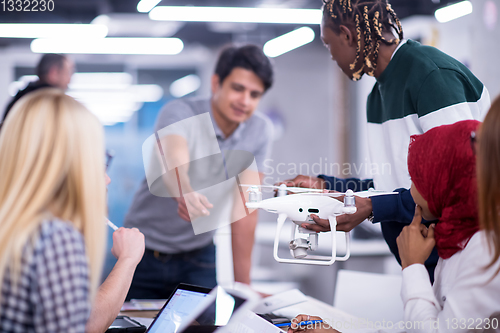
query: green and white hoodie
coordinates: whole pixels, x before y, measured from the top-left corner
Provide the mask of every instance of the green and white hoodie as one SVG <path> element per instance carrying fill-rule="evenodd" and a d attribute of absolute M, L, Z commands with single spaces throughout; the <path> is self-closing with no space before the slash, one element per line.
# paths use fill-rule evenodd
<path fill-rule="evenodd" d="M 368 133 L 370 157 L 374 167 L 372 167 L 375 189 L 392 190 L 398 188 L 409 188 L 411 183 L 407 167 L 407 157 L 410 135 L 421 134 L 437 126 L 454 123 L 461 120 L 472 119 L 482 121 L 490 106 L 490 97 L 487 89 L 472 73 L 469 69 L 458 61 L 435 48 L 423 45 L 408 39 L 404 44 L 399 46 L 387 67 L 379 78 L 368 98 L 367 107 Z"/>

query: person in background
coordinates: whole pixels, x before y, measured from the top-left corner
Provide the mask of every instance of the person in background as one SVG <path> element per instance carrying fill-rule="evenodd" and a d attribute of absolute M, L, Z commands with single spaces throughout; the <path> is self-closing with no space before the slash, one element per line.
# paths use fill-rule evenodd
<path fill-rule="evenodd" d="M 180 282 L 210 287 L 216 286 L 215 248 L 213 240 L 216 228 L 195 234 L 194 225 L 230 225 L 234 276 L 235 281 L 250 284 L 251 257 L 258 212 L 247 212 L 242 203 L 240 190 L 229 187 L 222 192 L 219 186 L 225 186 L 238 176 L 240 184 L 259 184 L 264 161 L 270 152 L 269 148 L 272 138 L 272 126 L 267 117 L 255 111 L 264 93 L 271 87 L 273 80 L 273 71 L 270 61 L 258 46 L 246 45 L 241 47 L 228 47 L 220 54 L 211 82 L 212 94 L 210 98 L 188 98 L 172 101 L 161 110 L 155 125 L 155 133 L 167 166 L 178 166 L 165 173 L 158 182 L 160 187 L 165 186 L 168 191 L 163 197 L 156 193 L 155 185 L 150 185 L 146 177 L 135 195 L 125 221 L 124 226 L 139 228 L 146 236 L 146 251 L 143 259 L 138 266 L 127 298 L 167 298 Z M 256 168 L 239 167 L 242 159 L 234 157 L 243 151 L 254 160 Z M 211 187 L 210 193 L 200 191 Z"/>
<path fill-rule="evenodd" d="M 409 226 L 405 226 L 397 239 L 402 265 L 402 296 L 404 307 L 404 321 L 403 325 L 394 325 L 411 333 L 470 332 L 472 327 L 479 331 L 497 331 L 500 314 L 500 224 L 498 206 L 500 198 L 499 194 L 500 141 L 497 136 L 500 125 L 500 99 L 496 99 L 480 130 L 479 136 L 476 177 L 475 140 L 480 122 L 470 120 L 434 128 L 423 134 L 412 136 L 409 147 L 408 166 L 412 182 L 410 191 L 417 205 L 413 220 Z M 440 258 L 437 264 L 434 285 L 430 281 L 424 264 L 435 245 Z M 320 325 L 315 329 L 306 329 L 305 332 L 330 332 L 328 325 Z M 421 223 L 422 219 L 438 220 L 428 228 Z M 304 320 L 305 314 L 294 319 L 295 323 Z M 478 214 L 478 179 L 480 210 Z M 289 331 L 303 331 L 295 327 Z M 420 325 L 409 325 L 404 323 L 415 323 Z M 317 316 L 311 320 L 320 320 Z"/>
<path fill-rule="evenodd" d="M 104 332 L 116 317 L 125 298 L 134 270 L 144 251 L 144 236 L 136 229 L 119 228 L 113 235 L 113 253 L 119 260 L 104 283 L 99 287 L 106 235 L 106 194 L 105 185 L 109 180 L 104 171 L 104 131 L 97 118 L 80 104 L 59 89 L 45 88 L 24 97 L 14 106 L 0 135 L 0 169 L 3 179 L 0 183 L 0 332 Z"/>
<path fill-rule="evenodd" d="M 67 89 L 74 71 L 74 64 L 72 60 L 63 55 L 55 54 L 44 54 L 40 60 L 36 67 L 36 74 L 39 78 L 37 81 L 29 83 L 25 89 L 19 91 L 8 104 L 4 112 L 0 122 L 0 129 L 14 104 L 22 97 L 27 94 L 42 88 L 53 87 L 61 89 L 65 91 Z"/>
<path fill-rule="evenodd" d="M 497 201 L 486 193 L 496 179 L 498 171 L 491 172 L 496 157 L 500 157 L 500 151 L 492 149 L 489 141 L 493 138 L 492 146 L 498 148 L 496 137 L 500 124 L 497 119 L 500 111 L 500 100 L 496 99 L 481 128 L 480 138 L 477 174 L 480 180 L 481 224 L 478 215 L 478 193 L 476 172 L 475 143 L 470 139 L 475 139 L 479 121 L 464 121 L 432 129 L 422 135 L 412 137 L 409 148 L 408 167 L 412 181 L 411 192 L 417 205 L 412 223 L 404 228 L 397 240 L 403 271 L 402 297 L 405 311 L 404 321 L 424 323 L 420 328 L 415 327 L 408 332 L 470 332 L 470 322 L 475 322 L 474 329 L 498 329 L 492 321 L 495 316 L 500 317 L 500 263 L 498 255 L 500 246 Z M 433 286 L 427 278 L 424 263 L 435 245 L 440 256 L 436 269 L 436 279 Z M 421 224 L 422 217 L 428 220 L 437 220 L 437 224 L 426 227 Z M 493 127 L 496 135 L 490 136 Z"/>
<path fill-rule="evenodd" d="M 348 189 L 360 191 L 373 187 L 378 190 L 397 191 L 398 195 L 377 196 L 370 198 L 356 198 L 357 213 L 337 217 L 337 230 L 350 231 L 366 219 L 372 222 L 381 222 L 382 233 L 391 251 L 400 263 L 396 240 L 403 227 L 412 221 L 415 205 L 409 189 L 410 181 L 406 161 L 410 136 L 423 133 L 435 127 L 469 119 L 481 120 L 489 109 L 490 101 L 488 90 L 466 66 L 435 48 L 422 45 L 410 39 L 404 39 L 402 26 L 395 12 L 387 0 L 324 0 L 321 37 L 333 60 L 350 79 L 357 81 L 365 74 L 375 77 L 377 81 L 367 99 L 367 133 L 370 162 L 381 170 L 370 179 L 344 179 L 323 175 L 311 177 L 301 175 L 284 183 L 290 186 L 320 188 L 344 192 Z M 329 221 L 313 216 L 314 224 L 303 223 L 302 227 L 317 231 L 330 231 Z M 432 281 L 438 257 L 435 250 L 426 264 Z M 386 165 L 390 165 L 390 170 L 383 170 Z"/>
<path fill-rule="evenodd" d="M 408 154 L 408 168 L 412 181 L 410 190 L 417 205 L 413 220 L 409 226 L 405 226 L 397 239 L 403 272 L 402 296 L 404 307 L 404 323 L 419 323 L 419 325 L 403 326 L 407 332 L 417 333 L 450 332 L 470 332 L 472 322 L 474 330 L 497 331 L 500 314 L 500 224 L 498 207 L 499 199 L 500 141 L 497 136 L 500 125 L 500 99 L 496 99 L 480 130 L 476 177 L 475 140 L 479 122 L 468 120 L 434 128 L 421 135 L 412 136 Z M 427 271 L 424 265 L 435 245 L 439 255 L 434 284 L 430 282 Z M 327 324 L 304 330 L 294 326 L 289 332 L 335 332 Z M 422 219 L 438 220 L 428 228 L 421 223 Z M 306 320 L 307 316 L 301 315 L 293 319 L 295 323 Z M 479 178 L 479 192 L 480 212 L 478 215 L 478 182 Z M 314 321 L 322 318 L 308 317 Z"/>

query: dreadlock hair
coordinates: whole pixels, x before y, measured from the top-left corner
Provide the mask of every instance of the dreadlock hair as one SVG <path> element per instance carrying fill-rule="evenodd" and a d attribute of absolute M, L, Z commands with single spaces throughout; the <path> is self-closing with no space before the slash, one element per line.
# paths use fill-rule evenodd
<path fill-rule="evenodd" d="M 383 43 L 387 45 L 398 44 L 403 38 L 403 32 L 401 24 L 396 14 L 387 0 L 324 0 L 323 12 L 324 22 L 336 33 L 340 32 L 339 25 L 355 26 L 357 38 L 357 48 L 355 61 L 350 65 L 350 69 L 354 70 L 360 58 L 361 52 L 361 35 L 363 30 L 364 47 L 363 52 L 364 61 L 360 69 L 353 74 L 353 80 L 357 82 L 362 76 L 366 67 L 368 69 L 367 74 L 373 77 L 377 66 L 380 44 Z M 384 31 L 391 31 L 392 28 L 397 34 L 399 38 L 388 39 L 383 36 Z"/>

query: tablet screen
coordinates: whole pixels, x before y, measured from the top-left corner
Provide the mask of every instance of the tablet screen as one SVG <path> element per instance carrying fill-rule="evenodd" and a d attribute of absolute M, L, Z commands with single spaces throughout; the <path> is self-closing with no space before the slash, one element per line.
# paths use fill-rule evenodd
<path fill-rule="evenodd" d="M 177 289 L 149 329 L 147 333 L 173 333 L 177 332 L 181 323 L 185 318 L 193 313 L 193 312 L 208 295 L 209 294 L 201 292 L 179 289 Z"/>
<path fill-rule="evenodd" d="M 127 317 L 122 316 L 118 316 L 113 322 L 111 326 L 110 325 L 109 329 L 119 328 L 117 329 L 126 328 L 137 327 L 141 327 L 141 325 L 131 320 Z"/>
<path fill-rule="evenodd" d="M 182 333 L 197 332 L 212 332 L 217 328 L 226 325 L 238 308 L 246 302 L 247 300 L 226 292 L 223 288 L 218 287 L 214 296 L 207 305 L 205 304 L 203 311 L 199 314 L 196 317 Z"/>

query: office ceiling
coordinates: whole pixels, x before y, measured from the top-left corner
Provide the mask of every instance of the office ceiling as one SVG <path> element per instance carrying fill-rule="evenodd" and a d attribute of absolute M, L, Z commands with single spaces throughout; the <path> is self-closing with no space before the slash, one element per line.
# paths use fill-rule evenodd
<path fill-rule="evenodd" d="M 296 25 L 260 24 L 225 24 L 203 23 L 183 23 L 150 21 L 147 14 L 139 14 L 136 8 L 139 0 L 54 0 L 54 8 L 53 12 L 14 12 L 0 11 L 0 22 L 7 23 L 89 23 L 98 16 L 105 14 L 110 16 L 115 25 L 110 31 L 110 36 L 128 36 L 141 37 L 152 36 L 156 37 L 165 36 L 173 36 L 181 38 L 186 45 L 193 44 L 199 44 L 211 47 L 215 47 L 232 42 L 250 42 L 261 44 L 270 39 L 294 29 Z M 321 8 L 322 0 L 176 0 L 164 0 L 158 5 L 230 6 L 255 7 L 266 6 L 270 7 L 303 8 Z M 391 4 L 400 18 L 416 15 L 432 15 L 436 8 L 447 4 L 448 0 L 391 0 Z M 12 45 L 29 45 L 30 39 L 12 39 L 0 38 L 0 48 Z M 319 33 L 319 29 L 315 25 L 314 29 Z"/>

